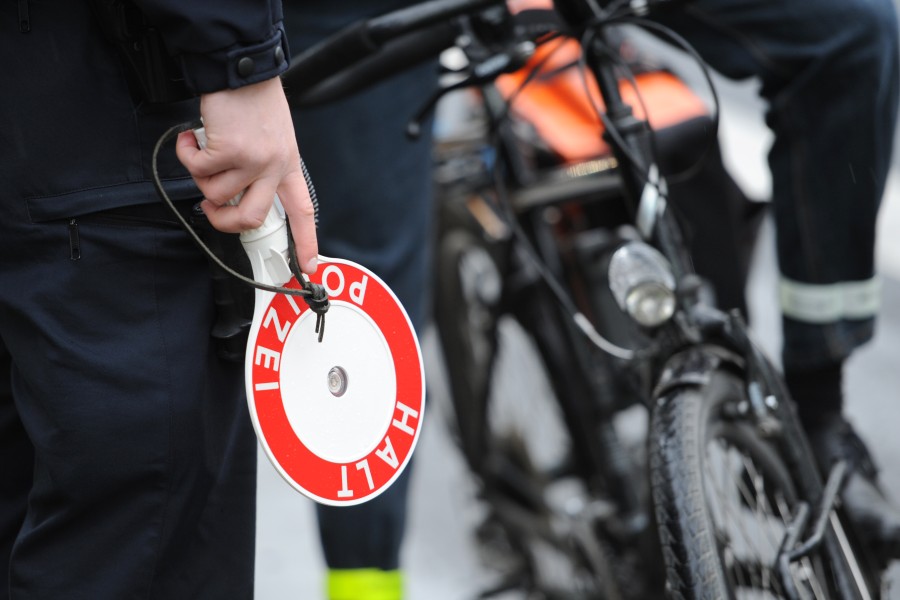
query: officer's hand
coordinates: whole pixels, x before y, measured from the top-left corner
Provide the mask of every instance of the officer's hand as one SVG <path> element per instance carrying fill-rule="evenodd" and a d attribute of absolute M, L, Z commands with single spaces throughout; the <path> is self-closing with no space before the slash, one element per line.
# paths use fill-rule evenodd
<path fill-rule="evenodd" d="M 263 222 L 277 193 L 289 217 L 301 269 L 308 274 L 316 271 L 317 243 L 313 207 L 302 171 L 289 108 L 279 78 L 274 78 L 264 82 L 235 89 L 206 94 L 201 97 L 201 111 L 208 140 L 205 150 L 199 150 L 192 132 L 181 133 L 176 148 L 178 157 L 192 175 L 205 197 L 201 205 L 211 224 L 223 232 L 238 232 L 258 228 Z M 244 194 L 237 206 L 231 206 L 226 203 L 243 190 Z"/>

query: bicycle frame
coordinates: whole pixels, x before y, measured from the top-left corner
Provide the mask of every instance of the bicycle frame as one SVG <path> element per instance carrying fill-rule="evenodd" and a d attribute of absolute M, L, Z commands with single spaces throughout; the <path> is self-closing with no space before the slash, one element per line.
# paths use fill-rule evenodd
<path fill-rule="evenodd" d="M 665 184 L 655 177 L 648 124 L 637 118 L 620 93 L 616 71 L 617 61 L 610 55 L 603 30 L 588 36 L 578 23 L 567 23 L 589 41 L 586 64 L 598 83 L 610 129 L 617 131 L 619 137 L 605 136 L 620 167 L 617 174 L 633 222 L 648 210 L 654 217 L 647 231 L 647 241 L 658 248 L 668 260 L 683 293 L 679 310 L 684 318 L 680 325 L 690 331 L 673 333 L 678 340 L 661 354 L 658 371 L 687 346 L 708 338 L 736 353 L 733 367 L 746 372 L 752 398 L 757 398 L 753 419 L 762 427 L 778 422 L 787 432 L 781 451 L 802 481 L 804 497 L 814 499 L 815 509 L 805 502 L 784 538 L 777 560 L 783 585 L 792 598 L 800 595 L 787 571 L 789 563 L 809 554 L 821 545 L 843 543 L 826 533 L 827 527 L 840 528 L 840 523 L 827 518 L 835 509 L 842 482 L 842 465 L 836 465 L 826 488 L 815 473 L 803 473 L 804 466 L 813 462 L 798 422 L 789 407 L 788 394 L 771 367 L 750 342 L 743 320 L 720 313 L 705 301 L 675 219 L 663 206 L 646 207 L 648 189 Z M 536 324 L 528 330 L 544 351 L 554 387 L 576 441 L 597 438 L 596 445 L 586 445 L 579 454 L 589 457 L 588 471 L 602 477 L 601 488 L 611 492 L 618 507 L 639 506 L 638 493 L 610 420 L 617 407 L 609 400 L 614 398 L 615 363 L 589 356 L 580 332 L 570 326 L 566 315 L 545 313 L 520 314 L 519 322 Z M 842 597 L 868 597 L 859 567 L 853 564 L 830 565 Z M 659 385 L 691 385 L 707 376 L 709 365 L 687 362 L 676 365 L 676 374 Z M 540 224 L 530 232 L 542 258 L 553 262 L 552 241 L 541 239 Z M 598 420 L 583 403 L 573 399 L 587 397 L 599 398 L 602 416 Z M 583 3 L 573 0 L 556 0 L 563 14 L 582 14 L 578 9 Z M 761 388 L 783 401 L 768 408 L 759 396 Z M 636 536 L 647 523 L 632 512 L 631 521 L 635 526 L 629 533 Z M 512 153 L 509 168 L 527 183 L 527 177 Z M 501 139 L 509 135 L 500 119 L 490 123 Z M 566 364 L 566 355 L 552 349 L 571 348 L 576 364 Z M 540 306 L 553 300 L 527 302 L 525 310 L 540 311 Z M 490 106 L 498 102 L 487 89 L 485 101 Z M 813 533 L 801 543 L 801 533 L 812 525 Z M 810 515 L 816 515 L 815 523 L 810 522 Z"/>
<path fill-rule="evenodd" d="M 768 361 L 754 347 L 740 318 L 717 311 L 709 302 L 687 252 L 677 221 L 665 204 L 664 183 L 655 164 L 650 129 L 624 99 L 618 87 L 617 62 L 603 26 L 597 26 L 594 0 L 553 0 L 571 36 L 582 41 L 587 68 L 597 81 L 605 110 L 606 140 L 618 165 L 591 191 L 621 196 L 630 224 L 636 224 L 645 242 L 659 250 L 670 264 L 677 286 L 677 312 L 671 323 L 639 340 L 653 344 L 651 355 L 639 357 L 650 368 L 650 389 L 630 392 L 647 405 L 665 389 L 695 386 L 724 360 L 745 380 L 753 409 L 743 416 L 763 431 L 774 423 L 783 431 L 766 433 L 778 437 L 779 448 L 802 489 L 806 507 L 785 536 L 778 558 L 786 588 L 798 594 L 786 572 L 788 562 L 819 545 L 840 543 L 827 528 L 841 479 L 839 471 L 825 489 L 817 473 L 804 471 L 813 461 L 783 384 Z M 575 465 L 589 485 L 610 495 L 618 509 L 620 539 L 633 541 L 648 531 L 652 523 L 641 507 L 639 483 L 634 476 L 611 421 L 620 407 L 620 363 L 608 353 L 598 350 L 573 320 L 568 307 L 560 305 L 550 288 L 532 274 L 516 294 L 530 297 L 509 307 L 539 345 L 581 464 Z M 353 88 L 354 81 L 412 64 L 418 58 L 405 52 L 409 46 L 417 47 L 449 19 L 490 9 L 502 10 L 504 3 L 491 0 L 431 0 L 348 29 L 333 40 L 298 57 L 300 67 L 285 76 L 294 89 L 309 89 L 305 95 L 317 103 Z M 466 85 L 483 85 L 484 98 L 512 180 L 530 186 L 528 167 L 519 162 L 513 134 L 504 118 L 506 107 L 490 84 L 498 74 L 515 66 L 516 57 L 511 53 L 473 76 Z M 535 210 L 554 201 L 532 196 L 513 200 L 512 222 L 519 224 L 547 267 L 558 275 L 565 271 L 552 230 Z M 849 599 L 866 585 L 855 581 L 852 564 L 832 565 L 838 589 Z M 513 250 L 518 241 L 510 241 L 505 259 L 527 274 L 530 266 Z M 331 71 L 360 62 L 370 70 L 364 76 L 350 69 L 332 76 Z M 486 475 L 477 449 L 467 458 L 474 471 Z M 808 514 L 814 514 L 814 534 L 798 546 L 809 521 Z M 605 285 L 604 275 L 579 280 L 586 287 Z M 722 349 L 724 358 L 708 359 L 706 344 Z M 384 47 L 385 63 L 367 55 Z M 439 29 L 451 40 L 456 29 Z M 437 101 L 438 96 L 425 102 L 426 109 Z M 502 21 L 491 23 L 503 32 Z M 624 320 L 622 312 L 609 317 Z M 432 44 L 447 43 L 444 36 Z M 502 176 L 494 183 L 505 186 Z M 338 64 L 329 63 L 338 54 Z"/>

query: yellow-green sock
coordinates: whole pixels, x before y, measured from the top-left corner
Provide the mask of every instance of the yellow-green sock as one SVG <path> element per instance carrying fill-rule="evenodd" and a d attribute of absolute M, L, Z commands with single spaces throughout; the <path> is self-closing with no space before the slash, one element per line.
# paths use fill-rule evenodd
<path fill-rule="evenodd" d="M 402 573 L 398 570 L 385 571 L 380 569 L 370 568 L 368 569 L 332 569 L 328 571 L 327 582 L 327 600 L 402 600 Z"/>

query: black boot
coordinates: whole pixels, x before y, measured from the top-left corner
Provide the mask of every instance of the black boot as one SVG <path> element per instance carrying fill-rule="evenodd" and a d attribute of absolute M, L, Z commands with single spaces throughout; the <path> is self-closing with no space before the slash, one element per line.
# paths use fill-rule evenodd
<path fill-rule="evenodd" d="M 823 477 L 827 477 L 832 466 L 840 460 L 845 460 L 850 473 L 842 495 L 842 500 L 847 514 L 860 538 L 867 544 L 878 559 L 886 564 L 891 559 L 900 559 L 900 511 L 879 486 L 877 468 L 864 442 L 841 414 L 842 394 L 841 364 L 821 369 L 805 371 L 786 371 L 786 380 L 810 442 L 811 447 Z"/>
<path fill-rule="evenodd" d="M 832 465 L 840 460 L 846 460 L 850 473 L 842 495 L 842 500 L 848 517 L 853 521 L 854 529 L 881 562 L 900 558 L 900 510 L 888 498 L 878 483 L 877 469 L 865 444 L 847 421 L 838 414 L 830 418 L 819 420 L 815 426 L 806 432 L 824 478 Z"/>

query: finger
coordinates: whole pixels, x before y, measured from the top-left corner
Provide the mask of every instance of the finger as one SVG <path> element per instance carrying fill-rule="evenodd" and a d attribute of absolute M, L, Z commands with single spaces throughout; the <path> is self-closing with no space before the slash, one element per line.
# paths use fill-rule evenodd
<path fill-rule="evenodd" d="M 193 131 L 187 131 L 179 134 L 176 143 L 176 155 L 182 163 L 195 178 L 204 178 L 231 167 L 231 165 L 217 165 L 207 150 L 199 148 L 198 142 Z"/>
<path fill-rule="evenodd" d="M 315 210 L 313 206 L 305 179 L 300 172 L 296 171 L 285 177 L 278 189 L 278 195 L 290 219 L 291 230 L 295 243 L 295 248 L 300 267 L 303 272 L 309 274 L 315 273 L 317 268 L 318 246 L 315 219 Z"/>
<path fill-rule="evenodd" d="M 238 152 L 227 152 L 210 145 L 201 150 L 198 146 L 197 140 L 192 131 L 179 134 L 176 143 L 176 155 L 182 163 L 195 178 L 207 178 L 219 173 L 230 170 L 242 165 L 248 165 L 249 161 L 246 155 Z"/>
<path fill-rule="evenodd" d="M 192 131 L 183 131 L 177 136 L 176 143 L 176 154 L 180 161 L 190 170 L 192 170 L 187 165 L 195 163 L 195 155 L 201 152 L 196 139 Z"/>
<path fill-rule="evenodd" d="M 253 180 L 246 171 L 232 169 L 204 178 L 195 178 L 195 181 L 206 199 L 219 206 L 229 204 L 237 204 L 237 200 L 243 200 L 242 194 L 250 185 Z"/>
<path fill-rule="evenodd" d="M 225 205 L 239 195 L 253 180 L 252 171 L 247 169 L 226 168 L 220 171 L 213 171 L 213 163 L 203 158 L 205 151 L 198 148 L 193 132 L 184 132 L 179 135 L 176 145 L 176 151 L 181 161 L 191 174 L 206 199 L 219 206 Z M 220 160 L 219 165 L 229 165 L 231 161 Z"/>
<path fill-rule="evenodd" d="M 212 227 L 224 232 L 235 233 L 253 230 L 262 226 L 274 200 L 275 190 L 274 183 L 263 180 L 259 180 L 245 190 L 238 205 L 220 205 L 205 198 L 200 204 Z"/>

